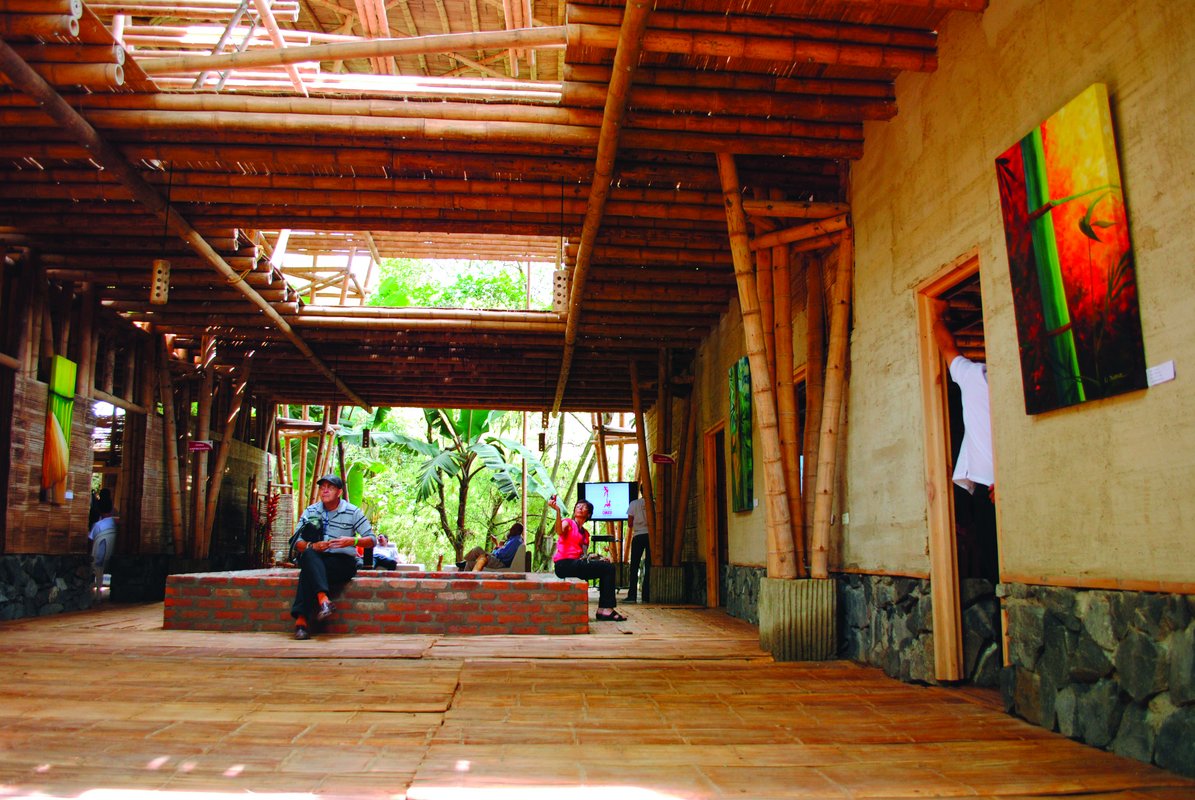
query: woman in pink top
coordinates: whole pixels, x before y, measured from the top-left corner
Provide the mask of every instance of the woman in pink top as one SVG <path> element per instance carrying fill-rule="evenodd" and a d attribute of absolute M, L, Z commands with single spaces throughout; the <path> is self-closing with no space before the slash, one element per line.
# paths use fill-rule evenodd
<path fill-rule="evenodd" d="M 556 522 L 557 544 L 553 557 L 555 574 L 561 578 L 599 579 L 599 603 L 595 618 L 599 621 L 622 621 L 627 618 L 615 611 L 616 604 L 615 591 L 616 574 L 614 565 L 607 561 L 587 561 L 583 559 L 589 543 L 589 534 L 583 526 L 592 514 L 593 505 L 582 499 L 575 504 L 572 518 L 563 518 L 557 499 L 554 495 L 547 504 L 557 512 Z"/>

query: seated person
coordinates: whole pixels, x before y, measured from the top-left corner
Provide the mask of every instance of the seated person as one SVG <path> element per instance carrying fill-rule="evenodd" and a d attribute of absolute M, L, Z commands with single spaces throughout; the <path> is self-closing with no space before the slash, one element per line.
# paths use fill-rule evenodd
<path fill-rule="evenodd" d="M 293 538 L 298 557 L 299 574 L 291 615 L 295 620 L 294 639 L 303 640 L 311 639 L 310 623 L 324 623 L 333 613 L 335 607 L 328 595 L 332 584 L 344 584 L 353 578 L 358 568 L 357 547 L 371 548 L 376 544 L 369 521 L 359 508 L 343 499 L 344 481 L 338 476 L 330 474 L 318 479 L 319 500 L 306 508 Z M 317 533 L 313 541 L 298 535 L 304 528 L 313 526 Z"/>
<path fill-rule="evenodd" d="M 101 495 L 97 505 L 98 518 L 89 530 L 88 538 L 91 542 L 91 551 L 93 563 L 94 583 L 94 594 L 97 601 L 102 599 L 103 578 L 114 550 L 117 528 L 110 492 L 106 497 Z"/>
<path fill-rule="evenodd" d="M 377 536 L 377 543 L 373 550 L 374 565 L 379 568 L 390 570 L 396 569 L 399 562 L 399 558 L 397 547 L 390 542 L 385 534 L 381 534 Z"/>
<path fill-rule="evenodd" d="M 626 617 L 617 611 L 615 592 L 616 570 L 612 562 L 591 560 L 584 557 L 590 541 L 589 532 L 582 526 L 592 516 L 593 504 L 585 500 L 577 500 L 572 517 L 564 519 L 556 496 L 552 495 L 547 506 L 556 511 L 557 544 L 553 557 L 555 575 L 560 578 L 599 579 L 599 600 L 595 619 L 599 621 L 625 621 Z"/>
<path fill-rule="evenodd" d="M 480 547 L 475 547 L 465 554 L 464 560 L 456 563 L 459 570 L 481 571 L 486 568 L 493 569 L 502 569 L 509 568 L 519 547 L 523 544 L 523 538 L 524 526 L 519 522 L 515 522 L 511 527 L 504 542 L 492 551 L 488 553 Z M 496 538 L 490 535 L 490 540 L 497 544 Z"/>

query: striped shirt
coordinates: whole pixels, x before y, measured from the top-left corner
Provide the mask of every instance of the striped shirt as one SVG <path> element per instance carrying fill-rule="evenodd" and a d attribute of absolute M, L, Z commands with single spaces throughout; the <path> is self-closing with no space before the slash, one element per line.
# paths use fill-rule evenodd
<path fill-rule="evenodd" d="M 325 508 L 322 502 L 316 502 L 306 508 L 300 520 L 311 520 L 321 527 L 324 541 L 345 537 L 362 536 L 373 536 L 372 528 L 368 519 L 358 507 L 341 498 L 337 508 L 330 511 Z M 325 552 L 357 556 L 357 551 L 354 546 L 331 549 Z"/>

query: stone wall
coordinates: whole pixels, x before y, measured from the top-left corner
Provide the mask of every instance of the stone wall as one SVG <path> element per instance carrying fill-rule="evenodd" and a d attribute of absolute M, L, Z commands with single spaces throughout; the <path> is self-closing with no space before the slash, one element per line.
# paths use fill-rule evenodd
<path fill-rule="evenodd" d="M 90 608 L 92 604 L 93 575 L 90 558 L 84 555 L 55 556 L 51 555 L 0 555 L 0 621 L 28 617 L 32 617 Z"/>
<path fill-rule="evenodd" d="M 1007 709 L 1023 718 L 1076 740 L 1195 777 L 1195 596 L 1140 592 L 1089 590 L 1002 583 L 1001 589 L 1007 614 L 1011 666 L 1004 670 L 1002 687 Z"/>
<path fill-rule="evenodd" d="M 732 564 L 723 568 L 720 578 L 721 586 L 721 595 L 725 609 L 730 615 L 756 625 L 759 623 L 758 609 L 760 579 L 766 576 L 766 569 Z"/>
<path fill-rule="evenodd" d="M 838 627 L 840 634 L 840 656 L 882 668 L 888 675 L 902 680 L 925 683 L 935 683 L 932 604 L 929 581 L 916 578 L 859 574 L 845 574 L 838 577 Z M 961 595 L 963 618 L 963 671 L 967 683 L 983 686 L 998 686 L 1002 661 L 1000 645 L 999 608 L 993 585 L 984 579 L 963 580 Z"/>

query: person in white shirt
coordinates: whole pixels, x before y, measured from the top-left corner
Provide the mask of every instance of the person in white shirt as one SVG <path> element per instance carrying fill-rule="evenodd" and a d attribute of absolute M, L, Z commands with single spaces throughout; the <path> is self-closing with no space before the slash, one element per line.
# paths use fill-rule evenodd
<path fill-rule="evenodd" d="M 953 482 L 965 491 L 967 495 L 956 495 L 960 545 L 959 564 L 964 577 L 998 578 L 994 503 L 995 497 L 995 483 L 989 395 L 986 364 L 970 360 L 962 354 L 946 320 L 949 306 L 946 300 L 939 298 L 933 301 L 933 337 L 947 365 L 951 377 L 960 390 L 964 431 L 953 474 Z"/>
<path fill-rule="evenodd" d="M 89 530 L 88 538 L 91 542 L 91 551 L 93 566 L 95 598 L 97 602 L 102 599 L 103 578 L 114 550 L 117 528 L 111 496 L 101 495 L 96 505 L 98 518 Z"/>
<path fill-rule="evenodd" d="M 628 526 L 632 531 L 629 587 L 625 602 L 638 602 L 637 590 L 640 564 L 643 563 L 643 579 L 642 596 L 644 602 L 650 602 L 650 543 L 649 526 L 643 492 L 642 482 L 639 486 L 640 491 L 639 496 L 628 505 Z"/>

